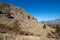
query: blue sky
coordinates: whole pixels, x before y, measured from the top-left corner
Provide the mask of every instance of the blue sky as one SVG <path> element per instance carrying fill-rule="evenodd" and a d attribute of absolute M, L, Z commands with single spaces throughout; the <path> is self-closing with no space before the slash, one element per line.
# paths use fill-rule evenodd
<path fill-rule="evenodd" d="M 0 2 L 3 2 L 15 5 L 16 6 L 24 8 L 27 12 L 36 18 L 40 21 L 47 21 L 56 19 L 60 19 L 60 0 L 0 0 Z"/>

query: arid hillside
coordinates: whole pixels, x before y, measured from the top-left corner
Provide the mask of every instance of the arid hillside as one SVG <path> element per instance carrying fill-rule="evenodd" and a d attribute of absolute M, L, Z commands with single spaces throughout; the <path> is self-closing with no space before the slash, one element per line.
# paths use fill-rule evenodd
<path fill-rule="evenodd" d="M 3 40 L 55 40 L 54 37 L 55 37 L 53 32 L 55 32 L 55 29 L 49 27 L 45 24 L 40 22 L 38 22 L 38 20 L 29 14 L 22 8 L 14 6 L 14 5 L 3 3 L 0 2 L 0 36 L 1 34 L 0 39 Z"/>

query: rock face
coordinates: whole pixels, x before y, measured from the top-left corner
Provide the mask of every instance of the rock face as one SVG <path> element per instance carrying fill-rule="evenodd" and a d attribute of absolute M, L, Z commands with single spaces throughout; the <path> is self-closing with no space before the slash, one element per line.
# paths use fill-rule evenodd
<path fill-rule="evenodd" d="M 24 9 L 9 4 L 5 4 L 5 3 L 0 3 L 0 31 L 2 36 L 3 36 L 3 39 L 2 40 L 53 40 L 53 38 L 52 38 L 53 36 L 52 35 L 55 35 L 52 32 L 54 32 L 54 29 L 53 28 L 51 28 L 46 25 L 46 28 L 43 28 L 44 24 L 40 22 L 37 21 L 37 19 L 27 13 Z M 19 35 L 15 35 L 16 36 L 16 39 L 12 39 L 12 38 L 9 39 L 10 36 L 9 35 L 11 34 L 14 37 L 14 34 L 15 34 L 14 32 L 16 31 L 17 34 L 19 34 Z M 8 37 L 6 38 L 6 34 Z M 13 27 L 14 25 L 16 28 Z M 2 32 L 1 30 L 3 30 Z M 19 25 L 19 28 L 18 28 Z M 16 29 L 14 30 L 14 29 Z M 13 31 L 15 31 L 13 32 Z M 11 27 L 12 27 L 12 28 Z M 12 34 L 13 34 L 13 35 Z M 4 38 L 5 38 L 5 39 Z M 20 39 L 19 39 L 20 38 Z"/>

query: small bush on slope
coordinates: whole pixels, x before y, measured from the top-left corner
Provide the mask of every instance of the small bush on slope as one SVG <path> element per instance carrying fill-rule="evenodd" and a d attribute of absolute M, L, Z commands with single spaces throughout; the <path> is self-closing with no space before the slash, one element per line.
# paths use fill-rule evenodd
<path fill-rule="evenodd" d="M 56 31 L 56 33 L 59 33 L 60 32 L 60 28 L 57 24 Z"/>
<path fill-rule="evenodd" d="M 44 24 L 43 28 L 46 29 L 46 25 Z"/>
<path fill-rule="evenodd" d="M 30 19 L 30 16 L 28 16 L 28 19 Z"/>
<path fill-rule="evenodd" d="M 20 26 L 20 22 L 19 24 L 18 20 L 15 20 L 12 25 L 11 30 L 16 33 L 17 33 L 22 29 L 18 26 Z"/>
<path fill-rule="evenodd" d="M 59 25 L 56 25 L 56 26 L 55 30 L 56 28 L 55 33 L 56 39 L 59 40 L 60 38 L 59 34 L 60 36 L 60 29 Z"/>

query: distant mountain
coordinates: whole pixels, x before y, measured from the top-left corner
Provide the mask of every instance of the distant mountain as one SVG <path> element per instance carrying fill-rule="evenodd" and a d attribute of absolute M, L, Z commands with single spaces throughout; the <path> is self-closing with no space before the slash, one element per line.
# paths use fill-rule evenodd
<path fill-rule="evenodd" d="M 60 19 L 55 19 L 57 20 L 45 21 L 44 22 L 44 23 L 52 27 L 53 26 L 59 25 L 60 27 Z"/>

